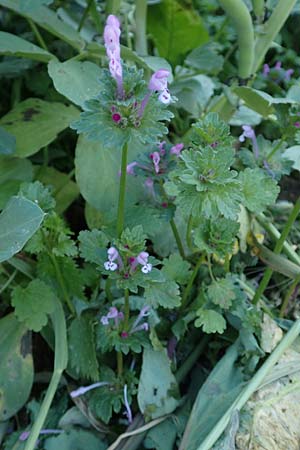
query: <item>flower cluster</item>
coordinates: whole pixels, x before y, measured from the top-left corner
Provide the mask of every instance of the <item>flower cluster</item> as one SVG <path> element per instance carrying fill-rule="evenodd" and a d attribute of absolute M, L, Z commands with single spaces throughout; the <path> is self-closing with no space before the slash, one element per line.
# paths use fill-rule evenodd
<path fill-rule="evenodd" d="M 135 257 L 129 257 L 127 262 L 129 266 L 129 274 L 133 274 L 136 270 L 139 265 L 141 265 L 141 271 L 145 274 L 151 272 L 152 268 L 152 264 L 148 262 L 149 255 L 146 251 L 142 251 Z M 104 262 L 104 266 L 105 270 L 112 271 L 121 270 L 124 268 L 124 264 L 120 255 L 118 251 L 115 247 L 110 247 L 107 252 L 108 260 Z"/>
<path fill-rule="evenodd" d="M 271 77 L 274 81 L 278 83 L 281 81 L 286 81 L 286 82 L 290 81 L 291 77 L 294 72 L 294 70 L 293 69 L 289 69 L 285 70 L 282 68 L 282 63 L 278 61 L 272 69 L 268 64 L 264 64 L 262 73 L 265 78 L 269 78 Z"/>
<path fill-rule="evenodd" d="M 104 41 L 107 54 L 109 61 L 109 69 L 112 77 L 116 80 L 118 96 L 122 98 L 124 94 L 123 86 L 122 73 L 122 67 L 120 55 L 120 41 L 119 43 L 121 33 L 120 28 L 120 23 L 117 17 L 113 15 L 109 15 L 107 19 L 105 28 L 104 29 Z"/>
<path fill-rule="evenodd" d="M 128 332 L 126 331 L 122 331 L 121 336 L 122 338 L 126 338 L 130 335 L 142 330 L 147 331 L 149 330 L 149 324 L 145 321 L 143 321 L 144 318 L 149 316 L 150 312 L 150 306 L 146 305 L 141 310 L 139 314 L 133 323 Z M 124 321 L 124 314 L 115 307 L 110 307 L 110 308 L 107 314 L 102 316 L 100 320 L 102 325 L 111 327 L 117 330 L 119 329 L 120 322 Z"/>

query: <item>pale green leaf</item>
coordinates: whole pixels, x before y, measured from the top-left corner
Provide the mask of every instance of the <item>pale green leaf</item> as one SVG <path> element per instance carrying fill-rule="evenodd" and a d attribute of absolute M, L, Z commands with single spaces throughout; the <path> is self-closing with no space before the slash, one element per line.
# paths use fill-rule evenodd
<path fill-rule="evenodd" d="M 142 368 L 138 390 L 138 402 L 141 412 L 147 417 L 153 419 L 172 412 L 177 407 L 178 403 L 177 394 L 178 396 L 178 388 L 176 380 L 170 368 L 170 361 L 165 351 L 155 351 L 151 349 L 145 349 L 143 353 L 143 359 Z"/>
<path fill-rule="evenodd" d="M 1 31 L 0 34 L 0 54 L 9 55 L 28 58 L 39 61 L 47 62 L 56 56 L 30 42 L 23 39 L 13 34 Z"/>
<path fill-rule="evenodd" d="M 16 147 L 16 141 L 15 137 L 6 131 L 1 127 L 0 128 L 0 155 L 11 155 L 15 153 Z"/>
<path fill-rule="evenodd" d="M 242 189 L 244 197 L 244 204 L 249 210 L 253 212 L 258 213 L 262 212 L 267 206 L 274 204 L 279 193 L 280 189 L 275 180 L 273 179 L 262 170 L 258 168 L 254 169 L 247 168 L 242 172 L 240 172 L 239 177 L 240 182 L 241 180 Z"/>
<path fill-rule="evenodd" d="M 5 421 L 16 414 L 20 408 L 24 405 L 28 398 L 32 387 L 34 371 L 33 370 L 33 362 L 31 348 L 31 337 L 26 327 L 23 323 L 19 323 L 12 313 L 0 320 L 0 359 L 1 363 L 0 376 L 0 421 Z"/>
<path fill-rule="evenodd" d="M 41 100 L 37 98 L 31 98 L 17 104 L 11 111 L 1 118 L 0 125 L 8 132 L 16 137 L 16 153 L 21 157 L 25 157 L 33 154 L 52 142 L 62 130 L 68 127 L 70 123 L 78 117 L 78 110 L 72 106 L 66 106 L 61 103 L 52 103 Z"/>
<path fill-rule="evenodd" d="M 165 276 L 170 279 L 180 284 L 185 284 L 188 282 L 190 274 L 190 269 L 191 265 L 187 261 L 183 260 L 181 256 L 177 253 L 176 255 L 175 253 L 166 258 L 163 261 L 164 265 L 162 271 Z"/>
<path fill-rule="evenodd" d="M 293 168 L 296 170 L 300 171 L 300 145 L 295 145 L 286 149 L 283 155 L 283 156 L 292 161 L 293 161 Z"/>
<path fill-rule="evenodd" d="M 230 278 L 223 278 L 213 282 L 208 288 L 207 292 L 208 296 L 213 303 L 219 306 L 224 309 L 228 309 L 231 305 L 236 296 L 234 290 L 234 286 Z"/>
<path fill-rule="evenodd" d="M 181 299 L 178 285 L 173 281 L 166 280 L 165 282 L 157 283 L 153 283 L 145 289 L 145 295 L 146 303 L 156 308 L 160 306 L 171 309 L 180 306 Z"/>
<path fill-rule="evenodd" d="M 90 231 L 85 230 L 80 232 L 78 238 L 80 243 L 79 248 L 80 252 L 80 256 L 89 262 L 95 263 L 99 265 L 103 263 L 107 257 L 107 252 L 106 248 L 108 244 L 108 239 L 104 233 L 104 232 L 94 229 Z"/>
<path fill-rule="evenodd" d="M 56 60 L 52 60 L 48 66 L 48 72 L 53 81 L 55 89 L 74 103 L 82 107 L 85 101 L 97 96 L 100 90 L 99 78 L 101 73 L 100 68 L 95 64 L 87 61 L 83 62 L 70 60 L 62 63 Z"/>
<path fill-rule="evenodd" d="M 66 450 L 106 450 L 107 446 L 99 436 L 89 431 L 77 429 L 73 429 L 63 433 L 58 436 L 54 436 L 47 439 L 43 445 L 44 450 L 59 450 L 57 449 Z"/>
<path fill-rule="evenodd" d="M 41 224 L 44 217 L 44 213 L 39 206 L 27 199 L 20 197 L 12 197 L 10 201 L 0 215 L 0 262 L 4 261 L 12 257 L 15 253 L 19 252 L 30 238 L 38 229 Z"/>
<path fill-rule="evenodd" d="M 204 332 L 209 334 L 212 333 L 218 333 L 222 334 L 226 328 L 226 322 L 222 315 L 215 311 L 211 310 L 200 309 L 196 312 L 198 317 L 195 321 L 195 327 L 202 327 Z"/>

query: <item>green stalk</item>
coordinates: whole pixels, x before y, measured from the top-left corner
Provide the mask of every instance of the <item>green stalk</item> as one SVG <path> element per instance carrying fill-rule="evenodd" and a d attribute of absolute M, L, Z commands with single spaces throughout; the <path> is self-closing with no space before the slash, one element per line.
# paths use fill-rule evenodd
<path fill-rule="evenodd" d="M 282 232 L 280 237 L 277 242 L 274 249 L 274 254 L 278 255 L 281 251 L 289 233 L 291 228 L 293 225 L 300 211 L 300 197 L 299 197 L 293 208 L 289 217 Z M 261 296 L 267 287 L 272 275 L 273 271 L 271 268 L 267 268 L 262 279 L 253 299 L 253 304 L 257 304 L 259 301 Z"/>
<path fill-rule="evenodd" d="M 186 235 L 186 239 L 187 245 L 190 251 L 193 252 L 193 248 L 191 235 L 193 226 L 193 219 L 192 214 L 190 214 L 187 226 Z"/>
<path fill-rule="evenodd" d="M 31 28 L 34 33 L 37 40 L 39 44 L 45 51 L 49 52 L 49 51 L 45 42 L 37 27 L 33 21 L 29 18 L 27 18 L 27 20 Z"/>
<path fill-rule="evenodd" d="M 228 17 L 232 20 L 234 28 L 236 29 L 238 39 L 239 55 L 239 66 L 238 70 L 240 78 L 249 78 L 252 73 L 252 69 L 254 61 L 254 31 L 251 16 L 243 0 L 218 0 L 225 11 Z"/>
<path fill-rule="evenodd" d="M 136 51 L 139 55 L 146 56 L 147 54 L 147 42 L 146 31 L 147 9 L 147 0 L 135 0 L 135 19 L 136 23 L 135 38 L 135 47 Z"/>
<path fill-rule="evenodd" d="M 33 450 L 35 447 L 37 439 L 45 421 L 53 399 L 59 384 L 61 376 L 67 366 L 68 358 L 68 353 L 66 329 L 66 325 L 64 313 L 61 303 L 57 299 L 54 311 L 51 315 L 51 319 L 53 324 L 55 337 L 55 350 L 54 369 L 50 383 L 36 419 L 33 426 L 25 446 L 25 450 Z"/>
<path fill-rule="evenodd" d="M 300 282 L 300 274 L 299 274 L 290 286 L 285 296 L 281 306 L 279 317 L 282 318 L 285 316 L 285 312 L 287 308 L 289 301 L 295 290 L 297 286 Z"/>
<path fill-rule="evenodd" d="M 129 290 L 127 289 L 125 289 L 124 294 L 124 309 L 125 313 L 124 316 L 124 331 L 128 331 L 129 320 L 130 312 L 129 295 Z"/>
<path fill-rule="evenodd" d="M 201 340 L 197 346 L 190 354 L 184 362 L 179 368 L 176 373 L 175 376 L 178 383 L 181 383 L 194 366 L 197 361 L 210 340 L 210 336 L 208 335 L 204 335 L 204 336 Z"/>
<path fill-rule="evenodd" d="M 254 13 L 258 19 L 259 19 L 263 18 L 265 6 L 265 0 L 252 0 L 252 4 Z"/>
<path fill-rule="evenodd" d="M 274 225 L 268 219 L 263 213 L 258 214 L 256 218 L 260 224 L 264 227 L 265 230 L 269 232 L 272 237 L 277 241 L 280 237 L 280 233 Z M 283 251 L 290 259 L 292 261 L 296 264 L 300 265 L 300 257 L 295 251 L 290 244 L 286 241 L 285 241 L 282 248 Z"/>
<path fill-rule="evenodd" d="M 183 309 L 187 306 L 191 289 L 192 289 L 193 284 L 198 272 L 200 267 L 203 262 L 203 258 L 201 256 L 197 262 L 196 266 L 195 266 L 187 285 L 182 296 L 181 309 Z"/>
<path fill-rule="evenodd" d="M 122 376 L 123 370 L 123 355 L 121 351 L 117 351 L 117 369 L 118 377 L 120 378 Z"/>
<path fill-rule="evenodd" d="M 89 1 L 85 9 L 79 24 L 78 27 L 77 31 L 80 32 L 84 24 L 90 10 L 92 6 L 93 0 L 89 0 Z"/>
<path fill-rule="evenodd" d="M 262 32 L 256 43 L 255 48 L 255 60 L 253 66 L 253 73 L 255 73 L 263 62 L 266 54 L 270 47 L 272 42 L 283 26 L 293 8 L 296 3 L 296 0 L 279 0 L 272 14 L 268 20 L 264 25 Z"/>
<path fill-rule="evenodd" d="M 121 5 L 121 0 L 107 0 L 106 2 L 106 6 L 105 11 L 107 15 L 110 14 L 118 15 Z"/>
<path fill-rule="evenodd" d="M 49 255 L 54 267 L 56 275 L 57 280 L 60 286 L 62 291 L 63 297 L 69 309 L 73 316 L 76 314 L 75 308 L 74 307 L 69 296 L 63 277 L 58 263 L 55 255 L 51 252 L 49 252 Z"/>
<path fill-rule="evenodd" d="M 183 245 L 181 239 L 175 222 L 173 218 L 171 219 L 170 220 L 170 224 L 174 237 L 176 241 L 177 246 L 180 254 L 183 259 L 185 259 L 186 258 Z"/>
<path fill-rule="evenodd" d="M 278 361 L 282 355 L 292 344 L 299 335 L 300 331 L 300 320 L 297 320 L 292 327 L 269 357 L 248 383 L 237 398 L 214 427 L 206 438 L 196 450 L 210 450 L 220 436 L 224 431 L 230 420 L 233 411 L 242 409 L 242 408 L 252 395 L 260 386 L 268 374 Z"/>
<path fill-rule="evenodd" d="M 123 147 L 122 151 L 121 172 L 119 191 L 118 207 L 117 218 L 117 236 L 120 237 L 123 231 L 124 225 L 125 198 L 126 190 L 127 165 L 128 146 L 127 142 L 126 142 Z"/>

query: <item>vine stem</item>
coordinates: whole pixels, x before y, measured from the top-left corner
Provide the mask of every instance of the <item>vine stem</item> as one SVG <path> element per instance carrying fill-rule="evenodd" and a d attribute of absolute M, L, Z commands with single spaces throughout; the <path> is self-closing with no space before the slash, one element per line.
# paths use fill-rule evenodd
<path fill-rule="evenodd" d="M 281 306 L 280 310 L 279 317 L 282 318 L 285 316 L 285 312 L 287 308 L 289 301 L 298 285 L 300 282 L 300 273 L 294 280 L 287 291 Z"/>
<path fill-rule="evenodd" d="M 300 196 L 294 206 L 284 228 L 275 246 L 273 254 L 279 254 L 281 251 L 289 233 L 291 228 L 293 225 L 300 211 Z M 265 272 L 260 284 L 257 290 L 253 299 L 253 304 L 257 304 L 259 301 L 261 296 L 264 292 L 271 278 L 273 271 L 269 266 Z"/>
<path fill-rule="evenodd" d="M 117 218 L 117 236 L 120 237 L 123 231 L 124 225 L 125 198 L 126 194 L 126 188 L 127 168 L 128 146 L 127 142 L 126 142 L 123 147 L 122 152 L 121 171 L 119 191 L 118 207 Z"/>
<path fill-rule="evenodd" d="M 247 78 L 251 76 L 254 59 L 254 31 L 251 16 L 248 9 L 243 1 L 244 0 L 218 0 L 225 11 L 227 16 L 231 19 L 236 30 L 238 39 L 239 55 L 238 59 L 239 63 L 239 76 L 242 78 Z"/>
<path fill-rule="evenodd" d="M 203 262 L 203 258 L 201 256 L 197 262 L 197 263 L 195 266 L 190 278 L 182 296 L 181 309 L 183 309 L 187 306 L 188 302 L 188 300 L 193 284 L 198 272 L 200 267 Z"/>
<path fill-rule="evenodd" d="M 45 42 L 42 36 L 34 22 L 30 19 L 28 18 L 27 20 L 33 32 L 34 33 L 39 44 L 45 51 L 49 52 L 49 51 Z"/>
<path fill-rule="evenodd" d="M 73 316 L 75 316 L 76 312 L 74 307 L 69 296 L 61 271 L 56 258 L 54 254 L 49 252 L 49 255 L 54 267 L 56 274 L 56 276 L 62 291 L 64 299 L 69 309 Z"/>
<path fill-rule="evenodd" d="M 170 219 L 170 224 L 174 237 L 176 241 L 177 246 L 180 254 L 183 259 L 185 259 L 186 258 L 183 246 L 178 230 L 175 222 L 173 218 Z"/>
<path fill-rule="evenodd" d="M 147 43 L 146 30 L 147 8 L 147 0 L 136 0 L 135 5 L 135 18 L 136 22 L 135 45 L 136 51 L 139 55 L 146 56 L 147 54 Z"/>
<path fill-rule="evenodd" d="M 55 337 L 55 350 L 54 369 L 50 383 L 43 401 L 25 446 L 25 450 L 32 450 L 35 448 L 37 439 L 45 421 L 53 399 L 59 384 L 61 376 L 67 366 L 68 358 L 68 352 L 66 326 L 64 312 L 61 304 L 57 299 L 54 311 L 51 315 L 51 318 L 53 325 Z"/>
<path fill-rule="evenodd" d="M 253 66 L 253 74 L 258 70 L 264 59 L 267 52 L 270 47 L 272 42 L 284 24 L 293 8 L 296 3 L 296 0 L 279 0 L 279 1 L 274 9 L 272 14 L 268 20 L 264 25 L 262 32 L 255 46 L 255 60 Z"/>

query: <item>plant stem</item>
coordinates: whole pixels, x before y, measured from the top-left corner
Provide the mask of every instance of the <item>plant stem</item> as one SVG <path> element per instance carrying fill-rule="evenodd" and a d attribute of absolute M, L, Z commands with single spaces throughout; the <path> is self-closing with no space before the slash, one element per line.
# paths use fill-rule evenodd
<path fill-rule="evenodd" d="M 178 230 L 175 222 L 173 218 L 171 219 L 170 220 L 170 224 L 174 237 L 176 241 L 177 246 L 180 254 L 183 259 L 185 259 L 186 258 L 183 246 Z"/>
<path fill-rule="evenodd" d="M 282 137 L 272 150 L 270 151 L 266 158 L 267 161 L 270 161 L 275 154 L 281 147 L 281 146 L 285 140 L 285 136 L 282 136 Z"/>
<path fill-rule="evenodd" d="M 123 355 L 121 351 L 118 351 L 117 354 L 117 369 L 118 377 L 121 377 L 123 372 Z"/>
<path fill-rule="evenodd" d="M 199 270 L 200 267 L 203 262 L 203 258 L 201 256 L 198 260 L 196 265 L 195 266 L 190 278 L 182 296 L 181 309 L 183 309 L 187 306 L 190 293 L 191 290 L 195 279 Z"/>
<path fill-rule="evenodd" d="M 63 309 L 60 302 L 57 299 L 54 311 L 51 315 L 51 319 L 53 324 L 55 337 L 55 350 L 54 369 L 50 383 L 43 401 L 25 446 L 25 450 L 32 450 L 35 448 L 38 437 L 46 418 L 54 396 L 59 384 L 62 373 L 67 366 L 68 358 L 68 353 L 65 318 Z"/>
<path fill-rule="evenodd" d="M 201 340 L 198 345 L 190 354 L 181 366 L 180 366 L 175 375 L 176 379 L 178 383 L 181 383 L 193 367 L 202 353 L 208 343 L 210 339 L 210 335 L 204 335 L 204 336 Z"/>
<path fill-rule="evenodd" d="M 113 300 L 113 297 L 111 291 L 111 279 L 109 278 L 107 278 L 105 284 L 105 291 L 106 297 L 110 304 Z"/>
<path fill-rule="evenodd" d="M 243 1 L 244 0 L 219 0 L 220 3 L 227 15 L 232 21 L 237 33 L 239 50 L 239 76 L 242 78 L 247 78 L 251 76 L 254 59 L 254 31 L 251 16 L 248 9 Z"/>
<path fill-rule="evenodd" d="M 123 147 L 122 152 L 121 171 L 119 191 L 118 207 L 117 218 L 117 236 L 120 237 L 123 231 L 124 225 L 125 198 L 126 192 L 126 186 L 127 168 L 127 164 L 128 146 L 127 142 L 126 142 Z"/>
<path fill-rule="evenodd" d="M 300 332 L 300 320 L 297 320 L 289 331 L 284 337 L 269 357 L 260 368 L 248 383 L 237 398 L 223 415 L 205 439 L 196 450 L 210 450 L 221 435 L 225 429 L 234 410 L 240 411 L 251 396 L 261 385 L 270 371 L 275 365 L 283 354 L 292 344 L 298 336 Z"/>
<path fill-rule="evenodd" d="M 76 312 L 74 307 L 69 296 L 63 277 L 58 263 L 55 255 L 54 254 L 49 252 L 49 255 L 54 267 L 56 274 L 57 279 L 62 291 L 64 299 L 72 315 L 75 316 Z"/>
<path fill-rule="evenodd" d="M 78 27 L 77 31 L 80 32 L 84 24 L 90 10 L 92 6 L 93 2 L 93 0 L 89 0 L 89 1 L 85 9 L 79 24 Z"/>
<path fill-rule="evenodd" d="M 14 279 L 18 272 L 18 270 L 14 270 L 11 275 L 10 275 L 8 279 L 2 286 L 0 290 L 0 294 L 2 294 L 11 283 Z"/>
<path fill-rule="evenodd" d="M 280 237 L 277 242 L 274 249 L 274 254 L 279 254 L 283 247 L 285 241 L 300 211 L 300 196 L 294 206 L 282 232 Z M 265 272 L 260 284 L 257 290 L 253 299 L 253 304 L 257 304 L 259 301 L 261 296 L 267 287 L 272 275 L 273 271 L 272 269 L 268 267 Z"/>
<path fill-rule="evenodd" d="M 279 317 L 282 318 L 285 316 L 285 312 L 287 308 L 289 301 L 295 290 L 300 282 L 300 274 L 299 274 L 292 283 L 287 291 L 281 306 L 280 310 Z"/>
<path fill-rule="evenodd" d="M 127 289 L 125 289 L 124 294 L 124 309 L 125 313 L 124 316 L 124 331 L 128 331 L 129 320 L 130 312 L 129 295 L 129 290 Z"/>
<path fill-rule="evenodd" d="M 121 0 L 107 0 L 106 2 L 106 6 L 105 11 L 107 15 L 110 14 L 112 14 L 117 15 L 119 12 L 121 4 Z"/>
<path fill-rule="evenodd" d="M 193 247 L 192 242 L 191 235 L 193 223 L 193 219 L 192 214 L 190 214 L 187 226 L 186 235 L 186 240 L 188 247 L 191 252 L 193 251 Z"/>
<path fill-rule="evenodd" d="M 280 233 L 274 225 L 268 219 L 263 213 L 258 214 L 256 218 L 261 225 L 265 228 L 265 230 L 269 232 L 272 237 L 277 241 L 280 237 Z M 296 264 L 300 265 L 300 257 L 291 246 L 288 242 L 285 241 L 283 245 L 282 249 L 284 252 L 290 259 L 292 261 Z"/>
<path fill-rule="evenodd" d="M 96 26 L 96 28 L 99 34 L 102 35 L 103 31 L 103 27 L 101 22 L 100 15 L 97 10 L 96 0 L 92 0 L 91 10 L 91 15 L 94 22 Z"/>
<path fill-rule="evenodd" d="M 31 28 L 34 33 L 37 40 L 39 44 L 44 50 L 48 52 L 49 51 L 45 42 L 37 27 L 34 22 L 30 19 L 28 18 L 27 20 Z"/>
<path fill-rule="evenodd" d="M 264 59 L 266 54 L 272 43 L 272 42 L 284 24 L 293 8 L 297 0 L 279 0 L 279 1 L 274 9 L 272 14 L 268 20 L 264 25 L 262 32 L 259 37 L 255 46 L 255 60 L 253 66 L 253 74 L 258 70 Z"/>
<path fill-rule="evenodd" d="M 135 15 L 136 27 L 135 36 L 136 34 L 135 41 L 135 47 L 136 51 L 139 55 L 146 56 L 147 54 L 147 43 L 146 30 L 147 8 L 147 0 L 135 0 Z"/>
<path fill-rule="evenodd" d="M 213 273 L 212 269 L 211 258 L 210 254 L 207 254 L 207 262 L 209 273 L 210 276 L 212 281 L 214 282 L 216 281 L 214 276 Z"/>
<path fill-rule="evenodd" d="M 258 19 L 261 19 L 263 17 L 264 13 L 265 5 L 265 1 L 263 0 L 252 0 L 252 4 L 254 13 Z"/>

